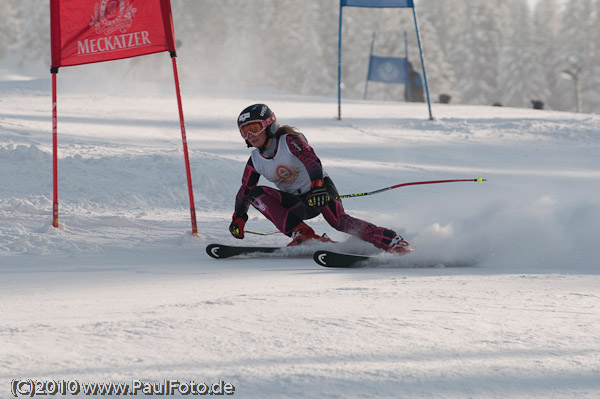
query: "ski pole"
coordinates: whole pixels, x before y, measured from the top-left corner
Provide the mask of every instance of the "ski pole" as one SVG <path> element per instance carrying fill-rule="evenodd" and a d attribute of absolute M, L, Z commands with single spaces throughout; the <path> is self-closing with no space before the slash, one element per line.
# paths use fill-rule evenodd
<path fill-rule="evenodd" d="M 253 234 L 257 235 L 261 235 L 263 236 L 275 234 L 280 232 L 279 230 L 275 230 L 268 232 L 257 232 L 245 230 L 245 233 Z"/>
<path fill-rule="evenodd" d="M 375 191 L 359 193 L 336 196 L 335 199 L 351 198 L 356 197 L 366 196 L 376 194 L 393 189 L 413 185 L 436 184 L 444 183 L 459 182 L 476 182 L 481 183 L 488 180 L 483 178 L 479 177 L 475 179 L 465 179 L 443 180 L 413 182 L 399 184 L 383 188 Z M 257 232 L 246 230 L 245 229 L 245 233 L 264 236 L 269 235 L 280 233 L 279 229 L 267 232 Z"/>
<path fill-rule="evenodd" d="M 371 195 L 376 194 L 393 189 L 413 185 L 436 184 L 442 183 L 463 182 L 476 182 L 481 183 L 488 180 L 479 177 L 475 179 L 464 179 L 442 180 L 428 181 L 412 182 L 404 183 L 391 186 L 387 187 L 377 190 L 369 192 L 350 194 L 337 196 L 334 198 L 338 199 L 358 197 Z"/>

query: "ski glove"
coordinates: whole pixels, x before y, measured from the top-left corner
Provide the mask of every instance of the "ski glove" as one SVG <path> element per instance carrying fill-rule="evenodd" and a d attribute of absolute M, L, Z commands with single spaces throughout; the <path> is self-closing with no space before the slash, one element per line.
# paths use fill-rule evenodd
<path fill-rule="evenodd" d="M 243 214 L 238 216 L 236 211 L 234 213 L 232 219 L 233 220 L 229 227 L 229 231 L 235 238 L 240 239 L 244 239 L 244 230 L 245 224 L 248 218 L 247 214 Z"/>
<path fill-rule="evenodd" d="M 311 188 L 307 197 L 308 205 L 312 207 L 321 207 L 326 205 L 331 198 L 326 190 L 323 179 L 318 179 L 311 182 Z"/>

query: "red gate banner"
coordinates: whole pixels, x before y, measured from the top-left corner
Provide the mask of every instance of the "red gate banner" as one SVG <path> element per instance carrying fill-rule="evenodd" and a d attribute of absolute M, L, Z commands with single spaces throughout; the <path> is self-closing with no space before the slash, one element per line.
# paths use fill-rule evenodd
<path fill-rule="evenodd" d="M 72 66 L 128 58 L 166 51 L 170 52 L 173 67 L 188 186 L 192 224 L 192 235 L 198 234 L 185 127 L 177 69 L 172 16 L 170 0 L 50 0 L 52 72 L 53 156 L 53 226 L 58 228 L 58 209 L 57 104 L 57 74 L 60 67 Z"/>
<path fill-rule="evenodd" d="M 170 0 L 50 0 L 51 22 L 52 67 L 61 67 L 121 59 L 165 51 L 175 52 L 173 27 Z"/>

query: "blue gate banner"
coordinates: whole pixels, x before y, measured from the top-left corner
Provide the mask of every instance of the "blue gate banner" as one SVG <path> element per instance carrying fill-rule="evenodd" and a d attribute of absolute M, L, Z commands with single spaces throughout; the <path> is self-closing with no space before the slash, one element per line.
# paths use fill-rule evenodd
<path fill-rule="evenodd" d="M 341 0 L 341 7 L 347 6 L 354 7 L 384 8 L 414 8 L 414 4 L 413 0 Z"/>
<path fill-rule="evenodd" d="M 388 83 L 397 83 L 406 84 L 409 79 L 409 71 L 407 58 L 385 57 L 371 56 L 367 80 Z"/>

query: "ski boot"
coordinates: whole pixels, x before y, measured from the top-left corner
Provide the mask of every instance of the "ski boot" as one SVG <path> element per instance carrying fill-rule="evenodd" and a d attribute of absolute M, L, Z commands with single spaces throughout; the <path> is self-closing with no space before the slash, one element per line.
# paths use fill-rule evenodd
<path fill-rule="evenodd" d="M 292 241 L 286 246 L 294 246 L 304 244 L 309 241 L 315 240 L 323 242 L 333 242 L 325 234 L 322 236 L 316 234 L 312 228 L 307 225 L 303 222 L 302 222 L 292 230 L 291 235 Z"/>
<path fill-rule="evenodd" d="M 405 255 L 409 253 L 414 252 L 414 249 L 410 248 L 410 244 L 406 241 L 400 236 L 396 235 L 392 240 L 389 245 L 387 252 L 399 255 Z"/>

